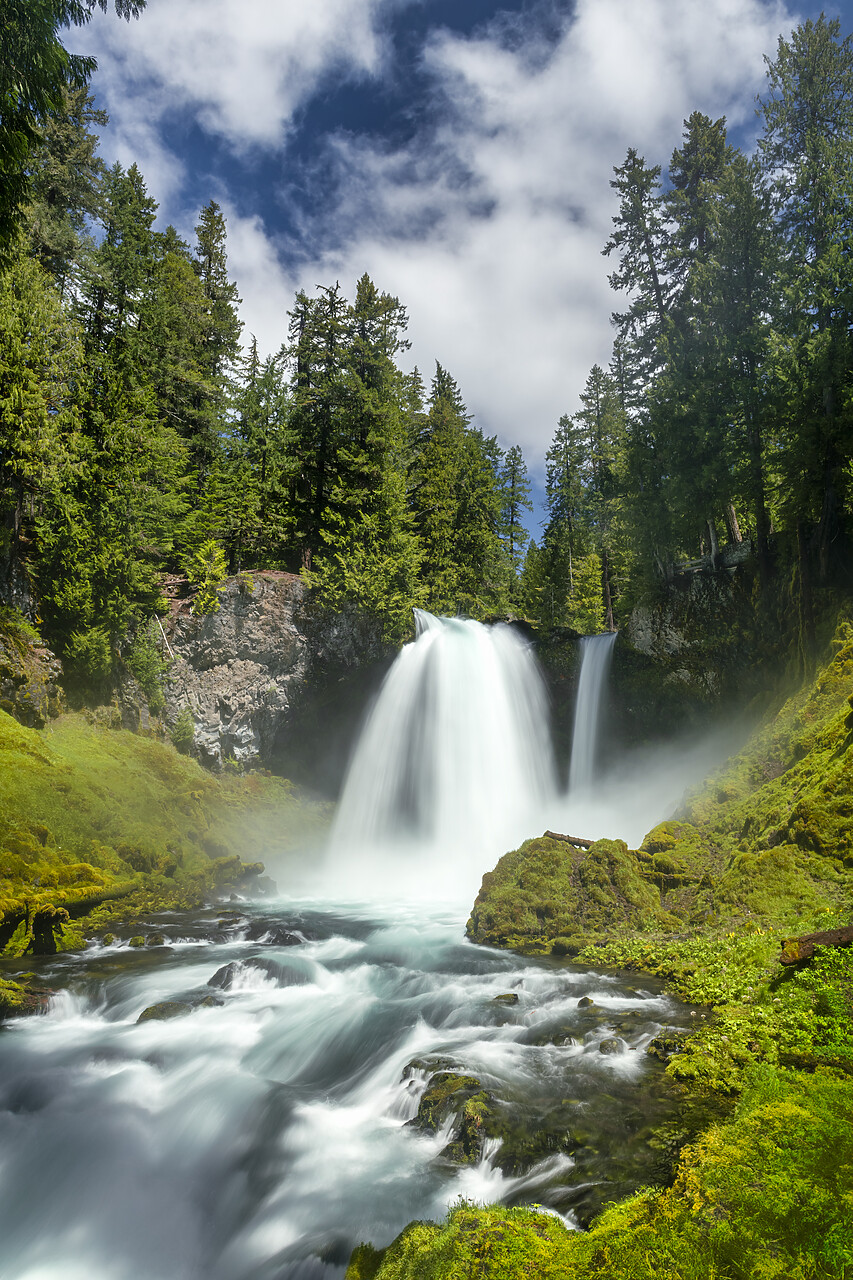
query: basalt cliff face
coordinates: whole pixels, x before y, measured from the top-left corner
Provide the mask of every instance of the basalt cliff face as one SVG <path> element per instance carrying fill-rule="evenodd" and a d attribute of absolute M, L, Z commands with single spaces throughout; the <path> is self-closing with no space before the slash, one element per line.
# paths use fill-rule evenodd
<path fill-rule="evenodd" d="M 382 640 L 379 626 L 360 612 L 330 614 L 319 609 L 299 577 L 275 570 L 228 578 L 220 592 L 220 607 L 215 613 L 196 617 L 178 579 L 171 583 L 172 607 L 164 628 L 172 659 L 165 678 L 165 722 L 172 728 L 188 710 L 193 722 L 192 752 L 204 763 L 217 769 L 230 760 L 238 764 L 289 764 L 298 781 L 313 782 L 312 766 L 321 732 L 327 734 L 340 718 L 344 741 L 339 751 L 346 755 L 348 721 L 358 720 L 372 685 L 380 679 L 392 655 Z M 329 783 L 333 786 L 343 764 L 331 762 Z"/>

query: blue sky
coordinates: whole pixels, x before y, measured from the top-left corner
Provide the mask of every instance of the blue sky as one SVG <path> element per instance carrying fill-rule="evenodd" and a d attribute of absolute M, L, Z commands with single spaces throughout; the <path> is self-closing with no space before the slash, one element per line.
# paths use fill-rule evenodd
<path fill-rule="evenodd" d="M 106 161 L 138 162 L 162 213 L 190 241 L 198 210 L 213 197 L 229 219 L 229 262 L 243 299 L 244 338 L 254 331 L 262 348 L 273 351 L 285 339 L 294 290 L 339 281 L 350 296 L 362 271 L 408 306 L 412 347 L 409 357 L 429 379 L 437 358 L 455 376 L 478 425 L 506 446 L 521 443 L 540 496 L 545 453 L 561 413 L 573 411 L 591 365 L 610 359 L 610 312 L 619 304 L 606 283 L 612 264 L 600 255 L 615 207 L 608 181 L 630 145 L 664 166 L 681 138 L 682 119 L 695 109 L 728 117 L 732 138 L 749 148 L 756 128 L 754 100 L 780 33 L 820 10 L 771 0 L 275 0 L 150 0 L 141 20 L 128 24 L 99 14 L 70 40 L 76 49 L 95 54 L 100 65 L 92 86 L 112 120 L 101 141 Z M 844 33 L 853 30 L 853 0 L 825 11 L 841 15 Z"/>

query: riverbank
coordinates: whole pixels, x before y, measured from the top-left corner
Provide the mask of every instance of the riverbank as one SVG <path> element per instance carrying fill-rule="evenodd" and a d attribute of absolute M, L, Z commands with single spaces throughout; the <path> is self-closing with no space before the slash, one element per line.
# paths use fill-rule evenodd
<path fill-rule="evenodd" d="M 214 777 L 169 743 L 102 725 L 93 714 L 64 714 L 40 729 L 27 728 L 0 710 L 0 952 L 8 958 L 80 948 L 89 937 L 110 932 L 130 936 L 135 921 L 155 911 L 192 909 L 215 897 L 270 891 L 273 883 L 264 877 L 264 857 L 272 850 L 279 854 L 321 832 L 327 819 L 323 808 L 303 802 L 285 780 L 261 773 Z M 0 986 L 0 1011 L 17 1012 L 38 1002 L 38 995 L 4 982 Z"/>
<path fill-rule="evenodd" d="M 525 842 L 485 877 L 467 929 L 474 940 L 533 954 L 571 955 L 581 963 L 634 969 L 662 976 L 683 999 L 711 1006 L 713 1016 L 667 1046 L 667 1073 L 697 1107 L 729 1098 L 732 1113 L 698 1133 L 687 1125 L 660 1137 L 671 1144 L 674 1173 L 671 1186 L 646 1190 L 606 1210 L 584 1234 L 532 1210 L 458 1206 L 442 1224 L 415 1223 L 383 1252 L 366 1245 L 352 1256 L 348 1280 L 513 1280 L 524 1275 L 611 1280 L 818 1280 L 853 1276 L 853 947 L 825 945 L 798 962 L 791 938 L 850 925 L 853 902 L 853 832 L 850 820 L 853 779 L 853 629 L 846 623 L 837 630 L 829 659 L 813 681 L 786 702 L 702 790 L 688 798 L 674 821 L 661 824 L 633 851 L 619 841 L 599 841 L 586 851 L 546 837 Z"/>

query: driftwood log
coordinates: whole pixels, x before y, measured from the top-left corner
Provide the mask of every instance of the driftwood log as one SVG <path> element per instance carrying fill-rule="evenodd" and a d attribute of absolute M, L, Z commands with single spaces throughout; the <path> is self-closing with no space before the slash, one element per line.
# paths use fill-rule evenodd
<path fill-rule="evenodd" d="M 594 842 L 590 839 L 557 833 L 553 831 L 546 830 L 543 837 L 567 843 L 575 847 L 584 848 L 590 848 Z"/>
<path fill-rule="evenodd" d="M 779 960 L 784 965 L 796 964 L 812 957 L 816 946 L 846 946 L 853 943 L 853 924 L 839 928 L 782 940 L 782 948 Z"/>

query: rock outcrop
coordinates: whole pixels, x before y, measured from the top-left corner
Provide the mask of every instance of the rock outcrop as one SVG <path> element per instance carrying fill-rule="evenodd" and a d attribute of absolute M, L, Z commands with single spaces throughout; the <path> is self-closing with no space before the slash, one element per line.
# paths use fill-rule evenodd
<path fill-rule="evenodd" d="M 59 683 L 62 673 L 61 664 L 52 651 L 42 644 L 34 630 L 14 611 L 0 609 L 0 707 L 24 725 L 31 728 L 40 728 L 63 709 L 64 698 Z"/>
<path fill-rule="evenodd" d="M 229 578 L 221 588 L 219 611 L 209 615 L 193 616 L 186 584 L 176 578 L 167 585 L 172 597 L 172 610 L 164 629 L 172 660 L 165 683 L 165 720 L 171 729 L 188 711 L 193 723 L 192 749 L 202 762 L 217 769 L 230 760 L 242 765 L 269 762 L 290 736 L 304 731 L 304 721 L 315 719 L 312 708 L 330 686 L 347 682 L 364 668 L 387 663 L 391 651 L 383 644 L 379 627 L 363 614 L 327 613 L 317 608 L 299 576 L 279 571 L 263 571 Z"/>

